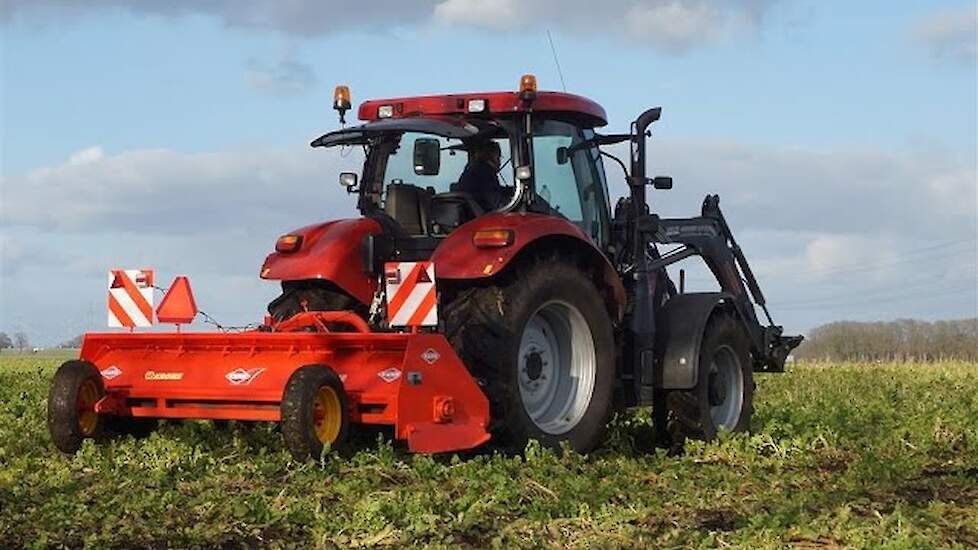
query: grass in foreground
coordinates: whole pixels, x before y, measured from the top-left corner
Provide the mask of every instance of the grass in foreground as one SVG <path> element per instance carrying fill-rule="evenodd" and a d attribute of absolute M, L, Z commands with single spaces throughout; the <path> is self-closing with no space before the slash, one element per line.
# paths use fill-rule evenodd
<path fill-rule="evenodd" d="M 624 547 L 720 546 L 763 547 L 978 547 L 978 366 L 970 364 L 794 366 L 787 375 L 759 376 L 753 436 L 727 436 L 712 444 L 691 443 L 681 459 L 646 452 L 647 414 L 618 418 L 606 448 L 589 456 L 558 455 L 530 444 L 523 458 L 494 455 L 435 457 L 406 454 L 399 446 L 367 437 L 360 451 L 347 458 L 326 457 L 320 466 L 292 463 L 273 425 L 216 430 L 209 422 L 168 423 L 146 440 L 118 439 L 97 446 L 88 441 L 76 457 L 61 456 L 50 443 L 45 426 L 46 394 L 58 357 L 0 357 L 0 539 L 5 546 L 190 547 L 226 546 L 339 547 L 399 545 L 463 546 Z"/>

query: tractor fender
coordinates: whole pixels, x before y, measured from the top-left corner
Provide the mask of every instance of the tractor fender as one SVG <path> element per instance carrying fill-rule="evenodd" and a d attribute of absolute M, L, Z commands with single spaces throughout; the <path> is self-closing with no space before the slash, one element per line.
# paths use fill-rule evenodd
<path fill-rule="evenodd" d="M 657 323 L 656 344 L 661 362 L 661 380 L 660 387 L 666 389 L 689 389 L 695 387 L 697 383 L 700 352 L 706 326 L 711 314 L 731 296 L 726 293 L 687 293 L 670 298 L 663 307 Z"/>
<path fill-rule="evenodd" d="M 457 228 L 438 246 L 431 258 L 436 267 L 436 275 L 439 280 L 478 280 L 495 278 L 521 259 L 535 252 L 555 252 L 562 251 L 576 254 L 590 265 L 597 267 L 602 277 L 603 286 L 601 290 L 606 291 L 609 310 L 615 320 L 620 320 L 624 313 L 626 299 L 624 287 L 615 269 L 589 236 L 573 223 L 561 217 L 527 212 L 513 213 L 494 213 L 479 217 Z M 513 237 L 509 246 L 493 248 L 480 248 L 475 246 L 473 238 L 478 231 L 501 230 L 511 230 Z"/>
<path fill-rule="evenodd" d="M 364 304 L 369 304 L 376 291 L 377 282 L 374 276 L 365 270 L 362 258 L 362 244 L 364 237 L 382 233 L 381 224 L 370 218 L 338 220 L 307 226 L 288 233 L 303 237 L 298 251 L 286 253 L 273 252 L 267 256 L 260 272 L 261 279 L 286 281 L 301 280 L 328 280 Z"/>

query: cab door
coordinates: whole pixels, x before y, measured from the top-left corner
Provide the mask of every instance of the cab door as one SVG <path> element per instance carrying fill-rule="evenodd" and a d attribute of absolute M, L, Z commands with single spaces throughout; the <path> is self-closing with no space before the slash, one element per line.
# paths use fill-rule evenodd
<path fill-rule="evenodd" d="M 571 123 L 554 120 L 547 120 L 534 125 L 534 177 L 536 194 L 553 209 L 576 225 L 589 236 L 600 249 L 605 249 L 609 236 L 609 209 L 605 177 L 598 147 L 579 149 L 566 156 L 566 162 L 560 162 L 558 150 L 571 147 L 594 135 L 591 129 L 583 129 Z"/>

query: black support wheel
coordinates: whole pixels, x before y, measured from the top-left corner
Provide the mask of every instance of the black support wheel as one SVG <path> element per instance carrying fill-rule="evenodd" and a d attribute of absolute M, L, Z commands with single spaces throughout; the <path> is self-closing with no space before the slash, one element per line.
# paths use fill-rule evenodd
<path fill-rule="evenodd" d="M 60 451 L 70 454 L 77 452 L 85 438 L 97 438 L 103 430 L 104 417 L 95 412 L 95 405 L 105 394 L 104 384 L 100 373 L 91 363 L 79 360 L 70 360 L 61 365 L 54 376 L 49 393 L 47 423 L 52 441 Z"/>
<path fill-rule="evenodd" d="M 483 387 L 490 401 L 494 441 L 509 450 L 519 451 L 533 438 L 550 447 L 558 447 L 565 442 L 578 452 L 588 452 L 603 442 L 612 408 L 615 369 L 613 328 L 603 298 L 585 270 L 565 260 L 549 259 L 527 265 L 498 286 L 476 287 L 461 291 L 446 309 L 446 325 L 449 338 L 467 366 Z"/>
<path fill-rule="evenodd" d="M 323 365 L 308 365 L 297 370 L 290 378 L 286 386 L 281 404 L 282 428 L 283 437 L 294 458 L 299 461 L 318 460 L 325 449 L 334 450 L 341 450 L 347 438 L 350 423 L 348 398 L 341 381 L 333 370 Z"/>
<path fill-rule="evenodd" d="M 754 382 L 749 342 L 742 326 L 733 315 L 723 312 L 714 312 L 707 324 L 702 341 L 697 374 L 697 385 L 690 390 L 674 390 L 662 392 L 657 396 L 665 400 L 657 409 L 661 413 L 656 415 L 657 423 L 665 419 L 669 446 L 678 451 L 686 438 L 704 440 L 713 440 L 719 431 L 745 432 L 750 430 L 753 405 Z"/>

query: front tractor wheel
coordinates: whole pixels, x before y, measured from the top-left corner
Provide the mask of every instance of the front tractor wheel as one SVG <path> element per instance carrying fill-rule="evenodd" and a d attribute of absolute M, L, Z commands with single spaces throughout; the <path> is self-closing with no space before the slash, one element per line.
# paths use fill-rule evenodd
<path fill-rule="evenodd" d="M 59 450 L 69 454 L 75 453 L 81 446 L 83 439 L 99 437 L 104 423 L 104 417 L 95 412 L 95 404 L 106 394 L 101 375 L 93 365 L 85 361 L 71 360 L 62 364 L 55 375 L 49 392 L 47 424 L 52 441 Z"/>
<path fill-rule="evenodd" d="M 708 440 L 714 439 L 719 431 L 742 432 L 749 431 L 753 409 L 753 372 L 748 340 L 741 326 L 732 315 L 716 312 L 707 324 L 702 342 L 697 374 L 697 385 L 691 390 L 673 390 L 664 393 L 667 428 L 674 447 L 679 448 L 685 438 Z"/>
<path fill-rule="evenodd" d="M 347 396 L 341 381 L 334 371 L 328 367 L 320 365 L 311 365 L 300 368 L 291 376 L 284 392 L 281 408 L 282 422 L 282 431 L 286 444 L 297 461 L 318 460 L 324 449 L 341 449 L 347 437 L 350 422 Z"/>
<path fill-rule="evenodd" d="M 503 447 L 515 451 L 522 450 L 528 440 L 535 439 L 550 447 L 558 447 L 565 442 L 578 452 L 589 452 L 603 441 L 611 411 L 615 369 L 612 324 L 600 293 L 583 269 L 565 260 L 553 259 L 528 265 L 498 286 L 474 287 L 460 291 L 446 310 L 446 324 L 449 338 L 469 369 L 483 386 L 490 401 L 494 439 Z"/>

